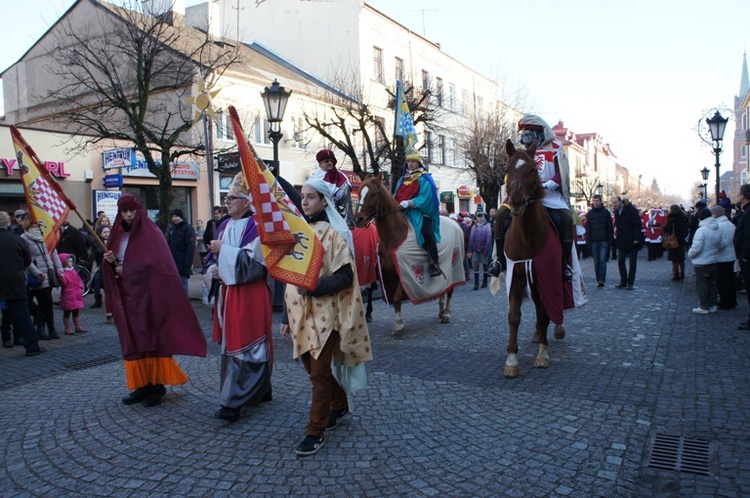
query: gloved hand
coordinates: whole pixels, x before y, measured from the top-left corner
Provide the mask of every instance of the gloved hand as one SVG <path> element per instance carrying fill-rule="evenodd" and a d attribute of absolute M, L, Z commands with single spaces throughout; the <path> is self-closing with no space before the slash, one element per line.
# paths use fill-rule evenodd
<path fill-rule="evenodd" d="M 553 190 L 559 187 L 559 185 L 555 182 L 551 180 L 542 183 L 542 185 L 545 189 L 549 190 Z"/>
<path fill-rule="evenodd" d="M 399 204 L 402 209 L 406 209 L 410 207 L 410 202 L 406 200 L 404 200 L 399 203 Z"/>

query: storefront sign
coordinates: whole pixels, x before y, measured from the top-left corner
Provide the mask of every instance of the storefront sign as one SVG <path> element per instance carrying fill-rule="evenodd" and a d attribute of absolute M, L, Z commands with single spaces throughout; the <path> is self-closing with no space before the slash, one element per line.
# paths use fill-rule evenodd
<path fill-rule="evenodd" d="M 350 170 L 338 170 L 343 174 L 344 174 L 351 185 L 353 189 L 358 189 L 363 181 L 358 174 Z"/>
<path fill-rule="evenodd" d="M 450 204 L 454 203 L 454 196 L 453 192 L 447 191 L 442 191 L 444 192 L 440 192 L 440 202 L 442 203 L 446 203 Z"/>
<path fill-rule="evenodd" d="M 71 176 L 65 169 L 65 165 L 63 162 L 49 161 L 45 161 L 44 164 L 48 171 L 54 176 L 59 178 L 63 178 Z M 0 158 L 0 166 L 6 171 L 7 175 L 12 175 L 18 166 L 18 161 L 14 158 L 11 159 L 7 158 Z"/>
<path fill-rule="evenodd" d="M 457 194 L 459 198 L 464 198 L 471 197 L 472 193 L 471 189 L 469 187 L 465 186 L 461 185 L 463 186 L 459 186 L 457 190 Z"/>
<path fill-rule="evenodd" d="M 122 194 L 120 191 L 92 190 L 92 203 L 93 207 L 92 212 L 94 218 L 99 211 L 104 211 L 106 215 L 113 222 L 118 211 L 117 208 L 117 202 Z"/>
<path fill-rule="evenodd" d="M 197 162 L 180 161 L 172 163 L 171 174 L 173 179 L 184 180 L 198 180 L 200 177 L 200 166 Z M 135 166 L 127 166 L 122 169 L 123 176 L 132 177 L 157 178 L 149 170 L 146 161 L 139 157 L 136 162 Z M 157 158 L 155 162 L 157 166 L 161 166 L 161 161 Z"/>
<path fill-rule="evenodd" d="M 216 159 L 216 168 L 220 173 L 226 170 L 239 169 L 240 165 L 239 153 L 235 152 L 230 153 L 218 154 L 215 159 Z"/>
<path fill-rule="evenodd" d="M 108 174 L 110 175 L 105 175 L 104 180 L 104 186 L 107 188 L 118 188 L 123 186 L 123 174 Z"/>
<path fill-rule="evenodd" d="M 118 149 L 106 151 L 103 152 L 103 168 L 105 171 L 111 169 L 122 168 L 128 166 L 134 166 L 136 163 L 136 154 L 134 148 L 124 148 L 122 149 Z"/>

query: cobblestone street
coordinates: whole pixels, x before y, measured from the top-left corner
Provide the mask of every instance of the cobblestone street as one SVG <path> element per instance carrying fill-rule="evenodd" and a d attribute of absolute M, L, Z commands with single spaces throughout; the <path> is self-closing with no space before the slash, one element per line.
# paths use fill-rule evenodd
<path fill-rule="evenodd" d="M 304 435 L 312 389 L 302 365 L 292 361 L 291 341 L 278 336 L 279 313 L 275 313 L 275 358 L 272 402 L 245 410 L 239 422 L 230 424 L 211 417 L 218 406 L 219 348 L 211 342 L 207 358 L 177 358 L 191 382 L 170 389 L 160 407 L 126 406 L 119 401 L 127 393 L 119 344 L 114 326 L 104 324 L 104 311 L 85 309 L 82 316 L 89 333 L 42 343 L 48 353 L 27 359 L 21 347 L 0 350 L 0 402 L 4 420 L 1 439 L 0 496 L 407 496 L 597 496 L 601 497 L 750 496 L 750 368 L 750 333 L 736 329 L 748 316 L 747 298 L 739 294 L 739 308 L 700 317 L 689 312 L 697 303 L 692 267 L 688 264 L 684 282 L 670 282 L 670 263 L 662 259 L 650 263 L 641 251 L 634 291 L 618 290 L 616 262 L 609 262 L 607 286 L 596 289 L 591 258 L 581 261 L 590 301 L 585 307 L 565 314 L 566 338 L 557 342 L 549 331 L 551 366 L 547 369 L 533 369 L 537 346 L 530 343 L 534 325 L 533 305 L 525 303 L 519 342 L 520 375 L 512 380 L 502 377 L 507 341 L 507 299 L 467 285 L 454 292 L 451 324 L 439 323 L 437 303 L 404 306 L 405 337 L 392 339 L 393 311 L 381 301 L 376 301 L 370 331 L 375 361 L 368 364 L 368 386 L 356 399 L 356 411 L 329 433 L 324 447 L 314 456 L 298 459 L 293 451 Z M 706 475 L 648 468 L 651 445 L 656 434 L 706 440 L 711 455 Z M 200 278 L 191 278 L 191 297 L 205 332 L 210 338 L 211 310 L 200 303 Z"/>

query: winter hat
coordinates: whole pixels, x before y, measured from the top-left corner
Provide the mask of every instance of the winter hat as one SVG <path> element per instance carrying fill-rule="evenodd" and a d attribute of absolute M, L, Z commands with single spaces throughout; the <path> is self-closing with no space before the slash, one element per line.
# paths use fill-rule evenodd
<path fill-rule="evenodd" d="M 334 165 L 336 165 L 337 161 L 334 154 L 332 150 L 326 148 L 319 151 L 316 156 L 316 161 L 319 162 L 328 159 L 332 160 Z"/>
<path fill-rule="evenodd" d="M 184 219 L 184 216 L 182 210 L 178 208 L 172 210 L 172 216 L 176 216 L 180 218 Z"/>
<path fill-rule="evenodd" d="M 412 154 L 408 154 L 405 158 L 405 161 L 414 161 L 418 162 L 422 165 L 422 160 L 421 156 L 417 153 L 410 153 Z"/>

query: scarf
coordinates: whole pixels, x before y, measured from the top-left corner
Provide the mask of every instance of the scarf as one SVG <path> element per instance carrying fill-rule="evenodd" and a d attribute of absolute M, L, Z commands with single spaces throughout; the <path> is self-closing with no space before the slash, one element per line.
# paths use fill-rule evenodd
<path fill-rule="evenodd" d="M 354 255 L 353 237 L 344 218 L 339 214 L 332 199 L 331 184 L 322 179 L 313 178 L 304 183 L 313 188 L 324 196 L 327 204 L 325 212 L 332 227 L 343 236 Z"/>
<path fill-rule="evenodd" d="M 32 227 L 28 230 L 26 232 L 31 239 L 36 242 L 44 242 L 44 237 L 42 232 L 40 228 L 38 226 L 36 227 Z"/>

